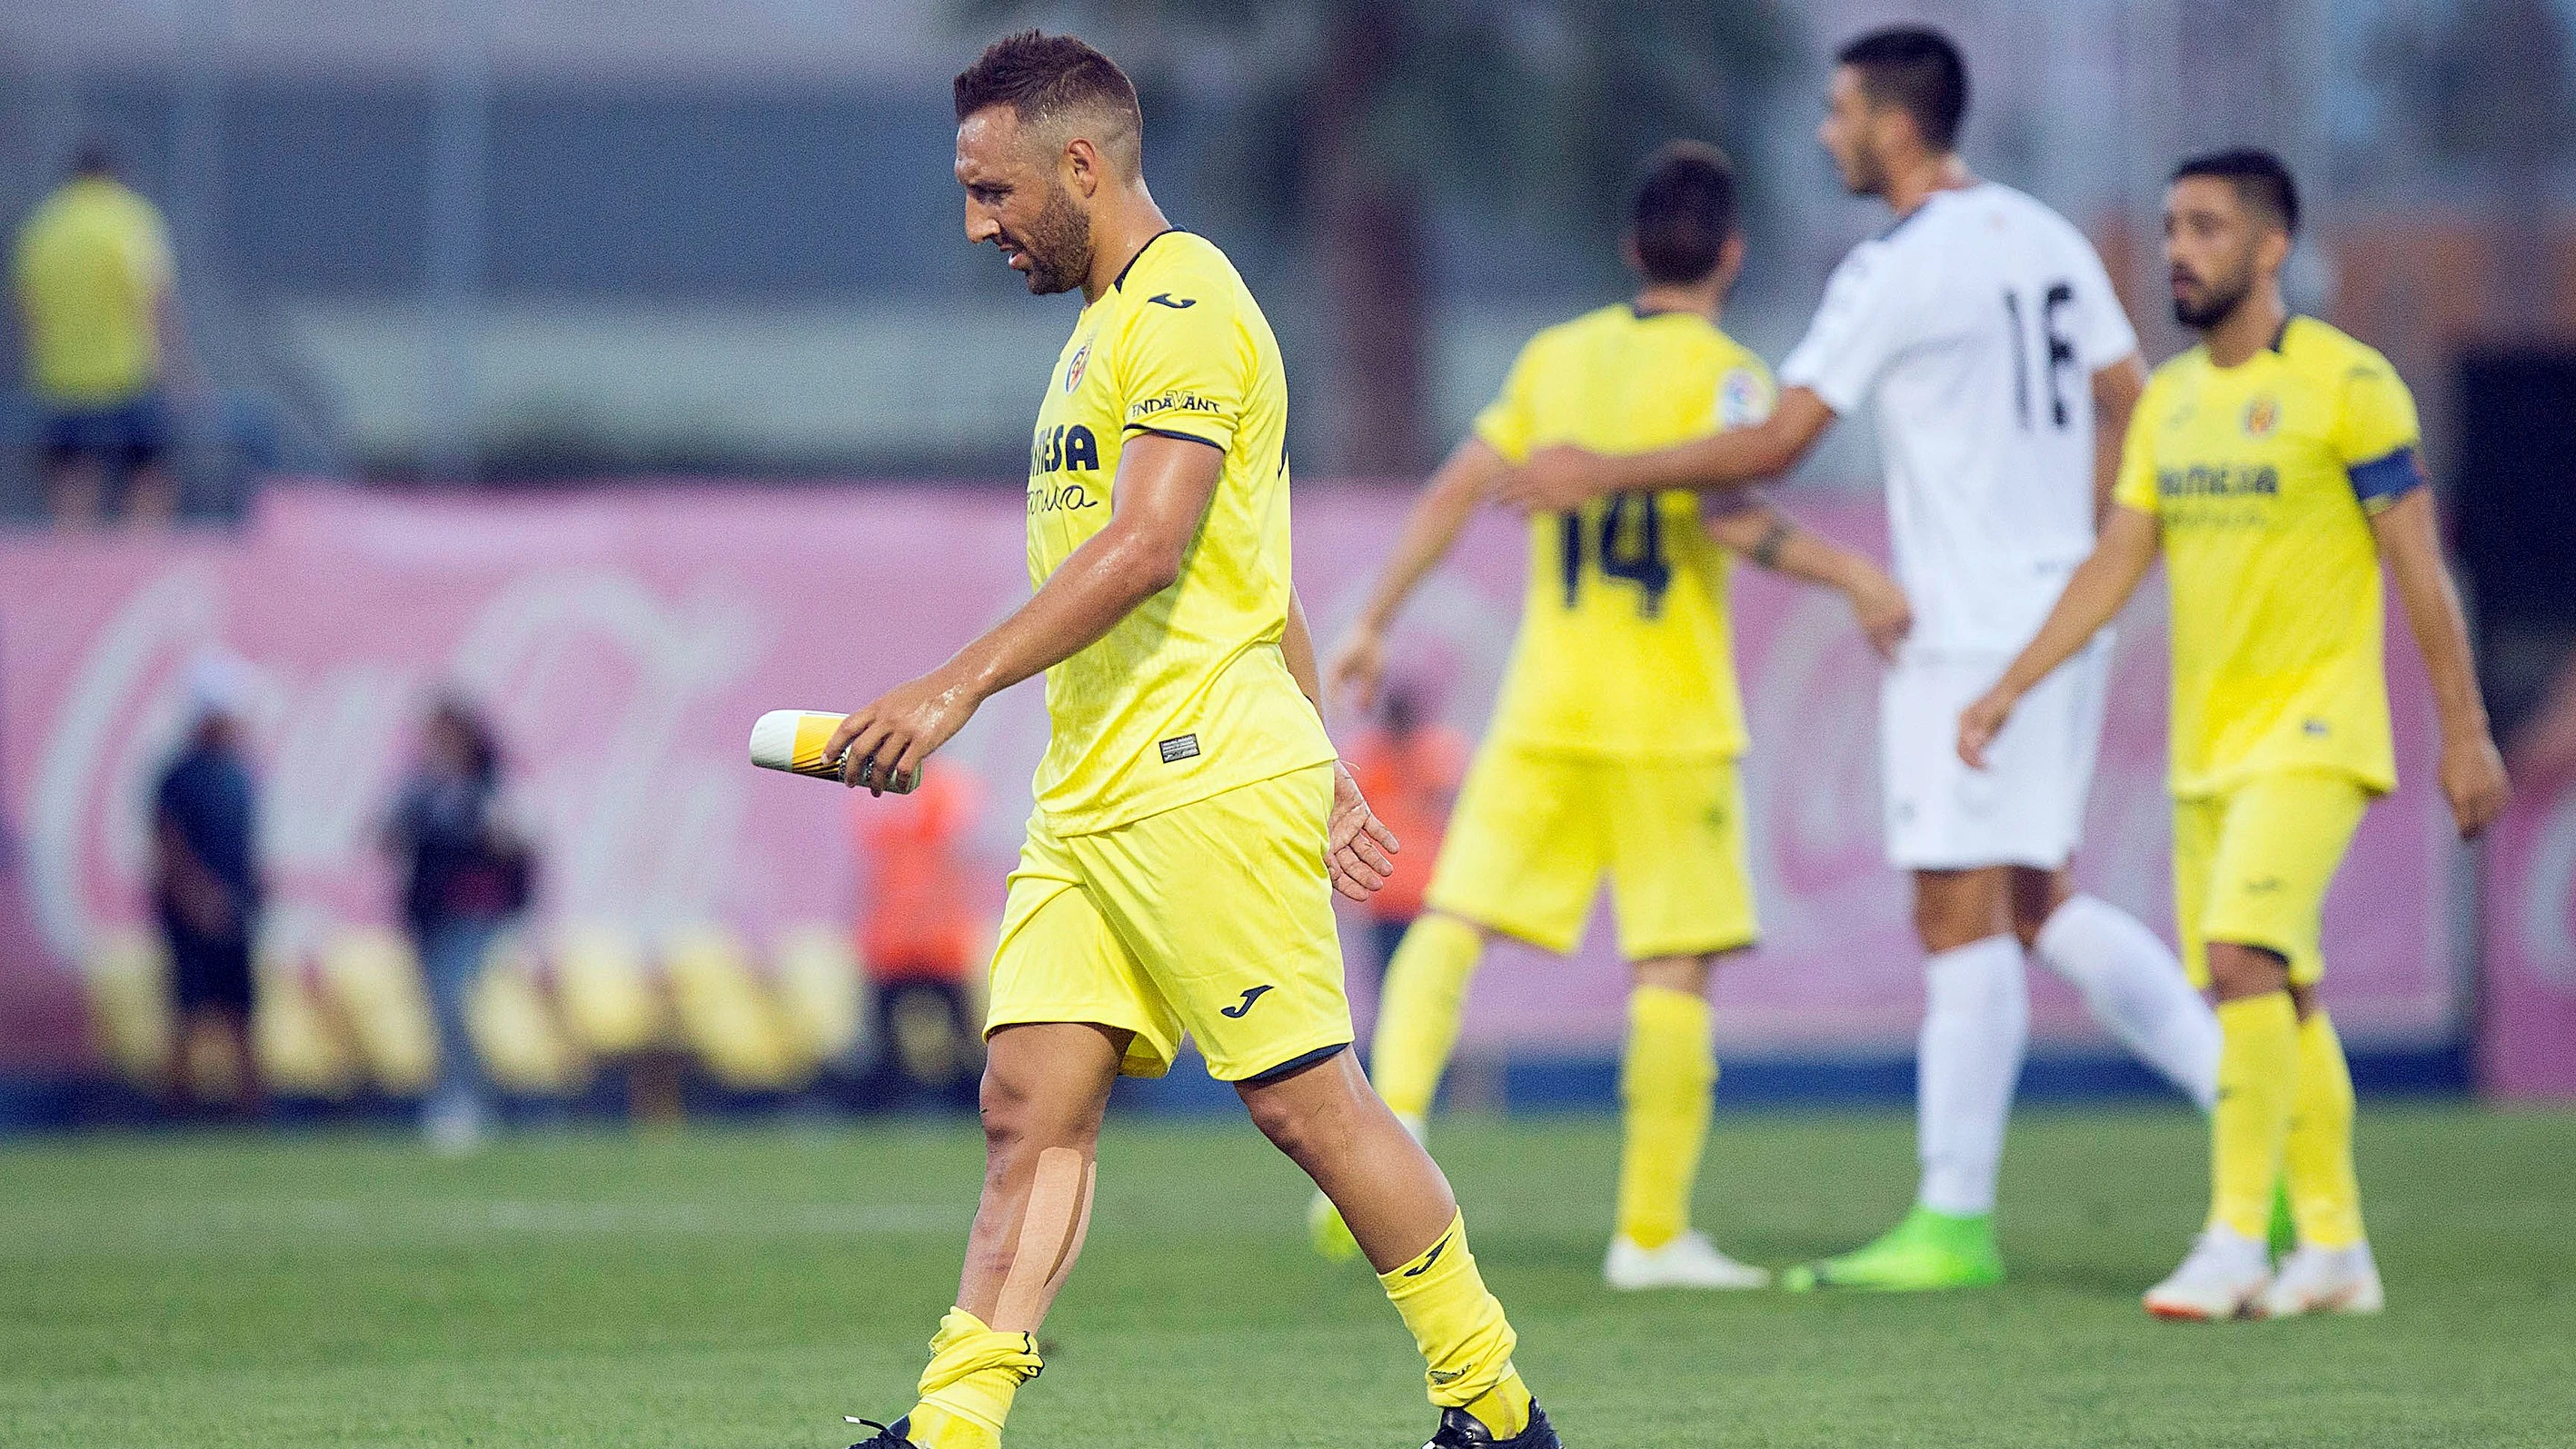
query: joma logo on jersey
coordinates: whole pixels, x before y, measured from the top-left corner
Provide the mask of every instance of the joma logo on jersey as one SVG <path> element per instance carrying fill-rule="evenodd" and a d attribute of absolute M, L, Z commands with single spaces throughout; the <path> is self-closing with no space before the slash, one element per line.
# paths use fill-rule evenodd
<path fill-rule="evenodd" d="M 2275 465 L 2264 464 L 2253 466 L 2219 465 L 2196 465 L 2186 469 L 2165 469 L 2158 472 L 2157 483 L 2159 495 L 2169 498 L 2207 498 L 2274 497 L 2279 493 L 2279 474 Z"/>
<path fill-rule="evenodd" d="M 1030 459 L 1030 471 L 1033 476 L 1063 471 L 1097 471 L 1100 465 L 1097 441 L 1088 426 L 1077 424 L 1069 426 L 1040 427 L 1034 436 Z"/>

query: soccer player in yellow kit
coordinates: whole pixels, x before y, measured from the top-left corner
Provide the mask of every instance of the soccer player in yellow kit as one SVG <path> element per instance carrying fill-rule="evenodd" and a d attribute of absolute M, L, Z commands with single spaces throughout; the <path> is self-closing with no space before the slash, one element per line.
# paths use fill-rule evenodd
<path fill-rule="evenodd" d="M 1373 819 L 1324 732 L 1310 636 L 1291 584 L 1284 368 L 1271 327 L 1222 252 L 1167 222 L 1144 184 L 1136 91 L 1114 62 L 1077 39 L 1026 32 L 994 43 L 955 81 L 956 161 L 969 240 L 996 244 L 1037 295 L 1081 290 L 1086 304 L 1050 376 L 1033 439 L 1027 498 L 1031 601 L 941 666 L 844 718 L 828 747 L 849 781 L 875 788 L 907 779 L 994 693 L 1044 670 L 1052 733 L 992 969 L 982 1110 L 989 1164 L 954 1307 L 941 1322 L 913 1410 L 868 1441 L 865 1449 L 992 1449 L 1018 1387 L 1041 1370 L 1035 1331 L 1078 1254 L 1090 1210 L 1097 1138 L 1113 1080 L 1167 1070 L 1185 1033 L 1197 1039 L 1213 1075 L 1235 1085 L 1256 1124 L 1339 1205 L 1425 1357 L 1440 1449 L 1557 1449 L 1559 1441 L 1513 1367 L 1514 1332 L 1478 1273 L 1456 1202 L 1438 1168 L 1377 1097 L 1354 1061 L 1331 893 L 1363 898 L 1383 880 L 1395 842 Z"/>
<path fill-rule="evenodd" d="M 1768 1273 L 1730 1259 L 1691 1227 L 1690 1207 L 1717 1077 L 1706 988 L 1716 962 L 1757 937 L 1736 762 L 1746 745 L 1726 603 L 1732 553 L 1845 591 L 1876 642 L 1891 648 L 1908 624 L 1905 595 L 1876 567 L 1737 494 L 1708 522 L 1694 493 L 1623 494 L 1531 521 L 1528 582 L 1519 636 L 1488 736 L 1469 775 L 1419 918 L 1395 953 L 1385 983 L 1370 1072 L 1389 1105 L 1418 1135 L 1458 1033 L 1465 989 L 1488 939 L 1502 934 L 1560 953 L 1574 949 L 1604 872 L 1612 878 L 1622 948 L 1635 973 L 1621 1083 L 1625 1109 L 1617 1220 L 1604 1275 L 1614 1288 L 1765 1286 Z M 1383 637 L 1403 603 L 1506 471 L 1539 447 L 1570 442 L 1614 454 L 1652 449 L 1761 419 L 1774 396 L 1768 370 L 1716 322 L 1743 259 L 1731 165 L 1715 147 L 1684 141 L 1649 159 L 1635 188 L 1624 251 L 1644 283 L 1635 298 L 1540 332 L 1519 355 L 1500 394 L 1427 487 L 1363 614 L 1327 669 L 1329 687 L 1373 694 L 1382 674 Z M 1313 1220 L 1319 1249 L 1337 1255 L 1341 1226 L 1319 1197 Z"/>
<path fill-rule="evenodd" d="M 2503 809 L 2507 785 L 2476 685 L 2467 634 L 2438 541 L 2433 503 L 2417 460 L 2418 427 L 2412 397 L 2383 356 L 2323 322 L 2287 313 L 2277 281 L 2298 227 L 2296 190 L 2286 166 L 2266 151 L 2235 151 L 2194 159 L 2178 168 L 2167 199 L 2166 242 L 2176 317 L 2203 342 L 2156 370 L 2131 419 L 2111 518 L 2039 633 L 1959 722 L 1959 754 L 1975 767 L 2019 700 L 2114 617 L 2162 548 L 2170 580 L 2176 906 L 2186 968 L 2217 999 L 2223 1046 L 2212 1124 L 2212 1210 L 2192 1253 L 2143 1299 L 2156 1316 L 2197 1320 L 2379 1310 L 2384 1292 L 2364 1234 L 2351 1148 L 2353 1093 L 2345 1056 L 2316 995 L 2323 898 L 2369 802 L 2397 784 L 2382 658 L 2382 564 L 2394 582 L 2435 688 L 2441 735 L 2440 783 L 2463 839 L 2479 834 Z M 2286 1181 L 2299 1244 L 2275 1271 L 2264 1238 L 2276 1182 Z"/>

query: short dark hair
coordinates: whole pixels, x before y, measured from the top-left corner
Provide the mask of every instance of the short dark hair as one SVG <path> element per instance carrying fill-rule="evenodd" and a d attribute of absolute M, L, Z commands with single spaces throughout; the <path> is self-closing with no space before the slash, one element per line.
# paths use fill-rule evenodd
<path fill-rule="evenodd" d="M 1716 267 L 1724 242 L 1735 233 L 1737 224 L 1736 178 L 1731 161 L 1717 146 L 1694 140 L 1677 140 L 1658 149 L 1639 167 L 1632 195 L 1630 227 L 1639 267 L 1650 282 L 1684 284 L 1701 281 Z"/>
<path fill-rule="evenodd" d="M 1966 65 L 1958 47 L 1944 33 L 1930 27 L 1902 26 L 1872 31 L 1845 45 L 1836 56 L 1839 64 L 1857 71 L 1865 94 L 1875 104 L 1894 105 L 1907 112 L 1926 145 L 1943 152 L 1952 149 L 1969 104 L 1969 83 Z"/>
<path fill-rule="evenodd" d="M 953 82 L 956 119 L 960 122 L 993 105 L 1008 104 L 1021 124 L 1048 119 L 1080 105 L 1099 105 L 1121 113 L 1141 140 L 1142 115 L 1134 84 L 1114 61 L 1081 39 L 1068 35 L 1048 35 L 1032 29 L 1005 36 L 989 45 Z"/>
<path fill-rule="evenodd" d="M 2287 165 L 2273 152 L 2260 148 L 2237 148 L 2194 157 L 2183 162 L 2173 173 L 2174 182 L 2190 177 L 2208 177 L 2228 181 L 2247 210 L 2281 227 L 2283 231 L 2295 239 L 2300 228 L 2300 207 L 2295 181 Z"/>

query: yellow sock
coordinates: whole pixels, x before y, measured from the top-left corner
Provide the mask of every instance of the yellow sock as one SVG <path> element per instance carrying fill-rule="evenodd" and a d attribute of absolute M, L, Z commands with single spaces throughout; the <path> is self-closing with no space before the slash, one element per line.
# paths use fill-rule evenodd
<path fill-rule="evenodd" d="M 1622 1065 L 1623 1145 L 1618 1187 L 1617 1230 L 1643 1249 L 1657 1249 L 1688 1231 L 1694 1186 L 1707 1134 L 1717 1073 L 1707 1001 L 1695 994 L 1649 986 L 1633 990 L 1629 1000 L 1629 1031 Z"/>
<path fill-rule="evenodd" d="M 1467 1246 L 1462 1213 L 1428 1249 L 1403 1266 L 1380 1276 L 1385 1290 L 1414 1336 L 1426 1362 L 1429 1397 L 1435 1406 L 1465 1408 L 1502 1440 L 1517 1436 L 1528 1425 L 1530 1396 L 1511 1361 L 1517 1338 L 1499 1303 L 1487 1289 Z"/>
<path fill-rule="evenodd" d="M 1427 1115 L 1458 1035 L 1466 990 L 1483 945 L 1477 929 L 1454 918 L 1431 912 L 1414 921 L 1394 954 L 1383 985 L 1369 1068 L 1373 1084 L 1395 1114 L 1417 1124 Z"/>
<path fill-rule="evenodd" d="M 907 1437 L 925 1449 L 995 1449 L 1018 1386 L 1043 1370 L 1032 1334 L 997 1332 L 960 1306 L 944 1317 L 931 1345 L 933 1356 L 919 1383 L 920 1401 L 911 1412 Z"/>
<path fill-rule="evenodd" d="M 2275 1187 L 2280 1178 L 2299 1077 L 2298 1023 L 2288 992 L 2278 991 L 2221 1003 L 2215 1010 L 2223 1033 L 2217 1097 L 2212 1114 L 2212 1221 L 2258 1242 L 2265 1239 Z"/>
<path fill-rule="evenodd" d="M 2359 1189 L 2351 1152 L 2355 1105 L 2348 1065 L 2338 1037 L 2326 1013 L 2319 1009 L 2299 1024 L 2298 1090 L 2285 1152 L 2285 1173 L 2300 1242 L 2328 1249 L 2349 1247 L 2364 1238 Z"/>

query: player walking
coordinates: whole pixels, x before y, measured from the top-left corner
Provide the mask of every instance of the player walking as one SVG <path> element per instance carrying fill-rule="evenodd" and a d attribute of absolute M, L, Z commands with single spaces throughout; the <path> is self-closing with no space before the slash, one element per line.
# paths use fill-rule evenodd
<path fill-rule="evenodd" d="M 2382 562 L 2391 573 L 2434 686 L 2442 739 L 2440 782 L 2464 838 L 2477 836 L 2502 810 L 2507 792 L 2416 452 L 2418 424 L 2410 392 L 2381 355 L 2325 323 L 2286 312 L 2278 279 L 2298 228 L 2297 194 L 2286 166 L 2266 151 L 2232 151 L 2188 161 L 2175 172 L 2165 217 L 2175 314 L 2203 343 L 2157 369 L 2131 422 L 2113 510 L 2096 545 L 2031 643 L 1958 722 L 1958 756 L 1978 766 L 2037 684 L 2120 610 L 2162 548 L 2170 578 L 2176 902 L 2185 959 L 2195 982 L 2216 992 L 2223 1045 L 2212 1131 L 2212 1208 L 2205 1230 L 2182 1266 L 2143 1299 L 2151 1313 L 2187 1320 L 2380 1309 L 2384 1293 L 2363 1229 L 2351 1148 L 2354 1097 L 2346 1060 L 2316 993 L 2323 898 L 2369 802 L 2397 782 L 2382 658 Z M 2263 1238 L 2274 1186 L 2285 1174 L 2299 1243 L 2274 1277 Z"/>
<path fill-rule="evenodd" d="M 1488 939 L 1504 934 L 1561 954 L 1575 947 L 1604 872 L 1614 880 L 1621 944 L 1634 972 L 1621 1084 L 1625 1108 L 1616 1230 L 1604 1270 L 1612 1287 L 1759 1288 L 1769 1274 L 1728 1258 L 1691 1227 L 1690 1206 L 1717 1078 L 1706 989 L 1714 966 L 1757 936 L 1735 759 L 1746 747 L 1726 606 L 1731 549 L 1791 575 L 1841 588 L 1872 635 L 1891 648 L 1906 628 L 1905 596 L 1870 562 L 1796 528 L 1766 505 L 1733 503 L 1704 525 L 1698 496 L 1676 491 L 1616 496 L 1531 521 L 1527 595 L 1510 673 L 1433 874 L 1428 913 L 1408 931 L 1388 973 L 1371 1062 L 1372 1081 L 1418 1136 L 1458 1033 L 1465 988 Z M 1650 449 L 1760 419 L 1773 401 L 1768 370 L 1716 321 L 1743 261 L 1732 166 L 1713 146 L 1680 142 L 1649 159 L 1634 195 L 1624 251 L 1644 283 L 1634 298 L 1539 333 L 1520 354 L 1500 394 L 1428 485 L 1364 612 L 1328 668 L 1329 687 L 1373 694 L 1383 673 L 1383 638 L 1399 609 L 1507 470 L 1539 446 L 1568 441 L 1614 453 Z M 1318 1198 L 1318 1245 L 1334 1253 L 1341 1225 Z"/>
<path fill-rule="evenodd" d="M 1337 1203 L 1428 1361 L 1429 1396 L 1443 1411 L 1432 1445 L 1553 1449 L 1559 1442 L 1513 1367 L 1514 1333 L 1478 1273 L 1449 1184 L 1373 1092 L 1354 1061 L 1331 892 L 1362 898 L 1382 880 L 1394 839 L 1375 823 L 1323 731 L 1310 637 L 1290 582 L 1285 376 L 1272 328 L 1219 249 L 1166 223 L 1141 175 L 1141 115 L 1132 84 L 1113 62 L 1079 40 L 1029 31 L 994 43 L 954 83 L 967 237 L 999 246 L 1037 295 L 1081 289 L 1086 304 L 1054 369 L 1037 420 L 1027 498 L 1031 601 L 942 666 L 846 717 L 830 745 L 851 782 L 874 786 L 906 778 L 995 692 L 1044 670 L 1053 731 L 993 965 L 982 1105 L 989 1164 L 955 1305 L 939 1327 L 914 1409 L 867 1443 L 875 1449 L 985 1449 L 996 1444 L 1017 1386 L 1040 1372 L 1036 1330 L 1079 1250 L 1090 1209 L 1097 1137 L 1114 1077 L 1166 1071 L 1186 1031 L 1261 1127 Z"/>
<path fill-rule="evenodd" d="M 1780 369 L 1786 392 L 1767 422 L 1653 454 L 1603 460 L 1565 449 L 1539 453 L 1504 493 L 1531 510 L 1566 508 L 1599 493 L 1645 488 L 1738 486 L 1791 469 L 1836 417 L 1872 400 L 1882 444 L 1897 573 L 1914 608 L 1914 628 L 1882 687 L 1882 758 L 1889 857 L 1913 876 L 1916 925 L 1928 958 L 1918 1084 L 1920 1184 L 1915 1208 L 1895 1230 L 1857 1251 L 1789 1272 L 1787 1284 L 1913 1289 L 1992 1283 L 2003 1276 L 1991 1218 L 2003 1139 L 2027 1034 L 2026 948 L 2078 987 L 2095 1017 L 2200 1104 L 2211 1101 L 2218 1050 L 2216 1023 L 2169 953 L 2145 927 L 2103 900 L 2073 893 L 2068 865 L 2079 834 L 2104 708 L 2110 641 L 2099 639 L 2036 687 L 1984 773 L 1965 770 L 1951 748 L 1952 720 L 2030 637 L 2091 543 L 2097 511 L 2117 469 L 2117 439 L 2143 381 L 2134 338 L 2096 254 L 2071 225 L 2026 195 L 1973 177 L 1952 149 L 1968 100 L 1964 62 L 1938 31 L 1901 27 L 1867 35 L 1842 49 L 1820 135 L 1852 192 L 1884 198 L 1897 221 L 1842 262 L 1806 337 Z"/>

